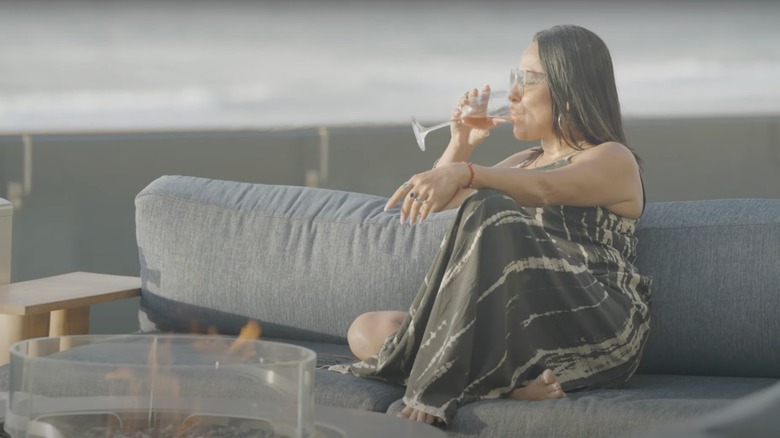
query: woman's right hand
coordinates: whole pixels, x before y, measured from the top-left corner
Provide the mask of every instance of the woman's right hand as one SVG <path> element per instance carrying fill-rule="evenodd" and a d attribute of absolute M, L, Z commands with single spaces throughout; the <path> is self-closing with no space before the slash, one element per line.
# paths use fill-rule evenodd
<path fill-rule="evenodd" d="M 453 111 L 451 115 L 451 142 L 461 146 L 468 146 L 472 148 L 481 143 L 485 138 L 489 136 L 489 129 L 482 129 L 471 126 L 462 120 L 462 108 L 469 104 L 469 100 L 478 97 L 478 90 L 475 88 L 464 94 L 459 100 L 459 104 Z M 481 92 L 486 93 L 490 93 L 490 88 L 487 84 Z"/>

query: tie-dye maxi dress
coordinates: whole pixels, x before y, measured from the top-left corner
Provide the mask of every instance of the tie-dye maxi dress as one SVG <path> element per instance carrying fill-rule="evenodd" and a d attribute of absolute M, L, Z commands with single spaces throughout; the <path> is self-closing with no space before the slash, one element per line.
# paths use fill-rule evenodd
<path fill-rule="evenodd" d="M 386 340 L 377 355 L 363 362 L 330 367 L 335 371 L 397 382 L 407 386 L 403 403 L 449 422 L 459 406 L 476 400 L 496 398 L 525 385 L 548 367 L 559 378 L 563 391 L 621 385 L 635 372 L 649 331 L 650 278 L 640 275 L 633 265 L 636 243 L 634 232 L 637 220 L 619 216 L 602 207 L 551 206 L 542 208 L 523 208 L 502 192 L 490 189 L 477 191 L 464 201 L 400 329 Z"/>

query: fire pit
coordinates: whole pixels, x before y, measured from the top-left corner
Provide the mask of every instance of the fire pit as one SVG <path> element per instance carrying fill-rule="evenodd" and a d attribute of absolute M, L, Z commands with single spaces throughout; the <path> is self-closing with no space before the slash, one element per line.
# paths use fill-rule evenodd
<path fill-rule="evenodd" d="M 293 345 L 250 339 L 235 339 L 219 336 L 179 335 L 94 335 L 34 339 L 15 344 L 11 349 L 10 388 L 5 427 L 11 437 L 69 438 L 74 437 L 154 438 L 225 437 L 344 437 L 343 433 L 320 424 L 315 427 L 313 415 L 313 395 L 315 352 Z"/>

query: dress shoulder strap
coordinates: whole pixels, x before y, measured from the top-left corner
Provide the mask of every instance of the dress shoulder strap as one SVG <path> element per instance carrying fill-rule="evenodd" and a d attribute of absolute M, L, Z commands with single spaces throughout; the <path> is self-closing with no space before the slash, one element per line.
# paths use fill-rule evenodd
<path fill-rule="evenodd" d="M 541 146 L 540 146 L 529 149 L 534 152 L 527 158 L 513 167 L 516 168 L 524 168 L 539 157 L 541 154 L 542 150 Z"/>

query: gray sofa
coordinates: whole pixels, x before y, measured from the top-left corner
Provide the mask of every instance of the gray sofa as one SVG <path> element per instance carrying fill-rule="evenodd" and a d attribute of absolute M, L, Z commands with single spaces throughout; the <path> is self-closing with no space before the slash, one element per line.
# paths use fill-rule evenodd
<path fill-rule="evenodd" d="M 187 332 L 212 326 L 224 334 L 236 334 L 250 318 L 262 323 L 264 338 L 303 345 L 317 351 L 319 366 L 352 361 L 345 336 L 352 319 L 362 312 L 380 309 L 407 310 L 455 212 L 436 213 L 420 226 L 400 225 L 397 211 L 383 212 L 385 197 L 329 190 L 241 183 L 167 175 L 152 182 L 136 197 L 136 227 L 143 287 L 140 318 L 142 332 Z M 538 402 L 488 400 L 462 406 L 447 432 L 452 437 L 620 437 L 666 438 L 689 436 L 780 436 L 780 418 L 775 411 L 780 404 L 780 284 L 780 199 L 738 199 L 649 204 L 639 226 L 637 263 L 641 272 L 653 276 L 652 330 L 639 371 L 624 388 L 570 393 L 567 399 Z M 316 404 L 392 413 L 401 409 L 402 387 L 378 381 L 316 370 Z M 7 367 L 0 367 L 0 390 L 6 387 Z"/>
<path fill-rule="evenodd" d="M 180 176 L 164 176 L 153 182 L 136 197 L 136 222 L 143 288 L 140 319 L 142 331 L 189 331 L 194 326 L 212 326 L 223 334 L 235 334 L 250 318 L 261 322 L 265 338 L 303 345 L 318 352 L 319 366 L 352 361 L 345 337 L 351 321 L 362 312 L 380 309 L 407 310 L 455 212 L 436 213 L 418 227 L 399 224 L 398 210 L 383 212 L 385 197 L 321 189 L 241 183 Z M 735 400 L 761 390 L 780 388 L 780 202 L 776 198 L 649 203 L 639 226 L 637 265 L 642 272 L 653 277 L 652 330 L 639 371 L 624 388 L 571 393 L 567 399 L 539 402 L 492 400 L 468 404 L 460 409 L 447 433 L 454 437 L 597 437 L 626 436 L 727 409 Z M 363 379 L 318 369 L 316 376 L 316 404 L 397 413 L 404 388 L 377 380 Z"/>

